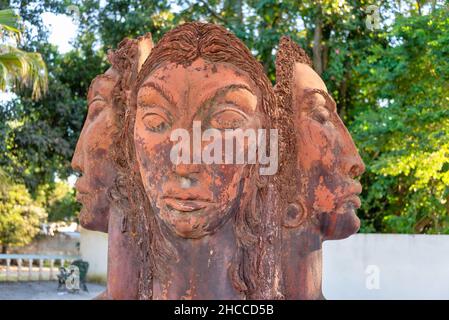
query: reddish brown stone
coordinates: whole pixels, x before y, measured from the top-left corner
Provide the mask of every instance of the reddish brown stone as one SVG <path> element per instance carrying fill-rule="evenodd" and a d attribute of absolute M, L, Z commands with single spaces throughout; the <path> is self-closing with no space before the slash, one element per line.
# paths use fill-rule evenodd
<path fill-rule="evenodd" d="M 169 140 L 171 129 L 182 128 L 190 131 L 194 120 L 200 120 L 203 126 L 224 129 L 223 123 L 238 123 L 241 128 L 270 128 L 270 114 L 276 104 L 271 86 L 262 68 L 241 41 L 221 27 L 209 24 L 191 23 L 180 26 L 166 34 L 155 47 L 139 75 L 135 95 L 136 106 L 129 114 L 128 149 L 135 148 L 136 159 L 127 158 L 128 163 L 136 162 L 145 193 L 150 202 L 151 215 L 142 216 L 142 221 L 149 221 L 152 239 L 143 238 L 142 242 L 149 241 L 149 248 L 161 248 L 165 251 L 147 250 L 153 266 L 153 287 L 140 289 L 140 297 L 159 299 L 215 299 L 272 298 L 279 296 L 279 288 L 276 283 L 275 262 L 271 257 L 270 228 L 280 228 L 271 222 L 276 216 L 261 210 L 265 198 L 266 184 L 261 183 L 255 165 L 172 164 L 169 153 L 174 143 Z"/>
<path fill-rule="evenodd" d="M 76 147 L 72 162 L 73 169 L 81 173 L 82 176 L 76 181 L 77 196 L 77 200 L 83 204 L 80 214 L 79 219 L 82 226 L 89 229 L 98 231 L 107 232 L 108 228 L 110 205 L 110 201 L 107 194 L 109 186 L 112 186 L 116 177 L 116 171 L 108 154 L 113 142 L 113 137 L 117 131 L 117 127 L 115 121 L 115 112 L 112 104 L 113 90 L 119 79 L 119 75 L 116 69 L 111 68 L 103 74 L 95 78 L 92 82 L 88 94 L 88 113 Z"/>
<path fill-rule="evenodd" d="M 291 177 L 290 184 L 293 188 L 281 186 L 281 192 L 296 189 L 295 194 L 289 194 L 283 219 L 284 225 L 282 236 L 283 276 L 285 288 L 285 299 L 322 299 L 321 284 L 322 256 L 321 249 L 322 242 L 329 239 L 342 239 L 358 231 L 360 222 L 356 215 L 356 209 L 361 206 L 358 196 L 361 191 L 361 185 L 355 178 L 363 173 L 364 165 L 346 128 L 336 112 L 336 104 L 330 96 L 324 83 L 311 67 L 310 62 L 303 50 L 287 38 L 282 38 L 277 58 L 277 85 L 276 90 L 279 105 L 285 117 L 291 118 L 290 133 L 285 144 L 292 146 L 295 151 L 286 162 L 288 166 L 283 173 Z"/>
<path fill-rule="evenodd" d="M 168 32 L 152 50 L 148 42 L 125 40 L 110 57 L 113 66 L 108 72 L 114 74 L 113 80 L 92 84 L 89 100 L 103 92 L 105 96 L 99 116 L 110 115 L 110 120 L 97 123 L 88 117 L 74 156 L 73 166 L 83 174 L 76 187 L 86 195 L 80 219 L 87 228 L 104 231 L 109 221 L 108 299 L 321 299 L 321 245 L 324 240 L 344 238 L 357 231 L 360 222 L 354 212 L 360 204 L 357 195 L 362 190 L 355 178 L 363 172 L 364 167 L 350 136 L 336 112 L 334 103 L 321 79 L 309 66 L 310 60 L 304 52 L 286 37 L 281 41 L 277 59 L 277 83 L 274 91 L 262 68 L 242 42 L 222 27 L 201 23 L 188 23 Z M 261 164 L 173 164 L 169 156 L 175 142 L 169 140 L 173 129 L 184 129 L 192 133 L 193 121 L 201 121 L 203 129 L 279 129 L 279 172 L 273 176 L 261 176 L 258 169 Z M 210 144 L 201 142 L 201 150 Z M 106 198 L 108 188 L 112 199 Z"/>
<path fill-rule="evenodd" d="M 82 226 L 87 229 L 109 233 L 108 264 L 108 289 L 98 298 L 105 299 L 137 299 L 138 264 L 136 246 L 132 235 L 127 228 L 126 224 L 128 212 L 117 206 L 110 197 L 117 185 L 118 172 L 113 160 L 114 146 L 118 141 L 122 124 L 120 114 L 124 114 L 128 97 L 126 93 L 135 78 L 138 71 L 152 48 L 151 36 L 149 34 L 135 41 L 126 39 L 120 43 L 117 50 L 108 54 L 112 66 L 104 74 L 97 77 L 93 80 L 88 93 L 88 114 L 78 141 L 72 161 L 72 167 L 81 174 L 76 184 L 77 198 L 83 205 L 79 219 Z"/>

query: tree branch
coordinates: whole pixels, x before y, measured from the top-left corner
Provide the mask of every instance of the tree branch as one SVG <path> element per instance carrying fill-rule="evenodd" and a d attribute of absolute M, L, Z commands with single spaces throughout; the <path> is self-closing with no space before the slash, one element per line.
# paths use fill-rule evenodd
<path fill-rule="evenodd" d="M 210 7 L 207 2 L 203 0 L 199 0 L 200 3 L 204 5 L 204 6 L 211 15 L 220 21 L 224 23 L 228 22 Z"/>

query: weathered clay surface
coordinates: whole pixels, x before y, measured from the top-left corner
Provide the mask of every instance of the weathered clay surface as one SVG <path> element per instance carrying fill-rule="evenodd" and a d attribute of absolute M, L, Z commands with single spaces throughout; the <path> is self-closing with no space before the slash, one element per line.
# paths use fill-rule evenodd
<path fill-rule="evenodd" d="M 285 36 L 281 41 L 276 63 L 278 72 L 276 90 L 279 107 L 283 109 L 284 116 L 292 120 L 291 134 L 287 138 L 287 144 L 293 145 L 296 152 L 292 153 L 285 171 L 291 178 L 290 184 L 285 187 L 281 186 L 281 190 L 289 188 L 296 191 L 289 194 L 283 220 L 282 243 L 284 291 L 286 299 L 322 299 L 321 284 L 321 276 L 322 262 L 321 245 L 324 240 L 345 238 L 357 231 L 360 223 L 354 211 L 361 205 L 357 195 L 361 192 L 361 184 L 354 179 L 363 173 L 364 165 L 346 128 L 337 113 L 335 103 L 328 93 L 325 84 L 310 66 L 310 62 L 303 50 Z"/>
<path fill-rule="evenodd" d="M 113 136 L 116 134 L 117 128 L 115 121 L 115 112 L 112 105 L 113 91 L 119 79 L 119 75 L 116 69 L 111 68 L 107 71 L 93 80 L 89 89 L 88 98 L 88 114 L 79 138 L 72 161 L 72 167 L 83 175 L 76 181 L 77 198 L 83 205 L 79 218 L 82 226 L 89 229 L 98 231 L 107 232 L 108 228 L 110 201 L 107 195 L 108 188 L 113 185 L 116 175 L 114 168 L 113 163 L 108 155 L 113 141 Z"/>
<path fill-rule="evenodd" d="M 188 164 L 173 165 L 169 158 L 170 150 L 173 144 L 169 139 L 171 129 L 180 128 L 191 130 L 193 120 L 200 120 L 203 125 L 223 129 L 223 122 L 236 122 L 243 128 L 270 127 L 269 117 L 275 104 L 272 88 L 260 65 L 241 41 L 221 27 L 209 24 L 191 23 L 180 26 L 166 34 L 155 47 L 139 74 L 135 96 L 136 106 L 129 114 L 128 142 L 136 151 L 127 153 L 137 159 L 127 159 L 129 163 L 136 162 L 145 195 L 149 199 L 154 217 L 149 217 L 151 231 L 150 248 L 163 247 L 163 251 L 149 251 L 153 266 L 153 288 L 141 291 L 142 295 L 156 299 L 208 299 L 271 298 L 277 296 L 279 289 L 275 282 L 275 261 L 270 257 L 272 244 L 268 240 L 272 228 L 279 227 L 269 222 L 274 219 L 272 213 L 261 211 L 266 186 L 259 179 L 255 165 L 222 165 Z"/>
<path fill-rule="evenodd" d="M 138 255 L 132 235 L 127 228 L 126 221 L 128 212 L 111 200 L 111 195 L 116 194 L 118 175 L 117 166 L 114 162 L 114 146 L 120 137 L 123 115 L 126 109 L 129 88 L 142 64 L 141 60 L 147 57 L 152 47 L 151 36 L 149 34 L 136 40 L 125 39 L 119 44 L 118 49 L 108 54 L 108 58 L 112 65 L 104 74 L 97 77 L 93 80 L 88 92 L 88 114 L 78 141 L 72 161 L 72 167 L 83 175 L 78 180 L 76 184 L 78 199 L 83 205 L 80 215 L 80 224 L 87 229 L 109 233 L 108 264 L 108 289 L 98 298 L 107 299 L 133 299 L 137 298 L 138 265 L 136 260 Z"/>
<path fill-rule="evenodd" d="M 86 228 L 103 231 L 110 230 L 108 290 L 104 298 L 116 299 L 321 299 L 321 245 L 324 240 L 344 238 L 357 231 L 360 223 L 354 211 L 360 205 L 357 195 L 362 190 L 355 178 L 363 172 L 364 167 L 350 136 L 336 111 L 336 107 L 323 82 L 310 66 L 310 60 L 300 48 L 286 37 L 281 40 L 276 63 L 277 83 L 274 91 L 260 65 L 240 40 L 223 28 L 212 24 L 188 23 L 168 32 L 155 47 L 143 39 L 123 41 L 116 52 L 110 54 L 112 68 L 93 82 L 89 95 L 90 104 L 94 105 L 99 95 L 103 100 L 99 113 L 86 120 L 73 160 L 73 166 L 83 174 L 77 185 L 84 207 L 79 219 Z M 278 129 L 280 134 L 279 151 L 279 172 L 272 176 L 259 176 L 259 164 L 174 164 L 170 158 L 173 143 L 169 136 L 174 129 L 184 129 L 192 134 L 193 121 L 201 121 L 202 128 L 229 129 Z M 202 142 L 200 149 L 207 148 L 208 143 Z M 94 122 L 99 116 L 106 120 Z"/>

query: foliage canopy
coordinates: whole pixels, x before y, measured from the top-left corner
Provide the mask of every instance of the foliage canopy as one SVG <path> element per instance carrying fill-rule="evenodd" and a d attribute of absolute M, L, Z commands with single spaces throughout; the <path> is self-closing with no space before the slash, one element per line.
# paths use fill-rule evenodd
<path fill-rule="evenodd" d="M 367 166 L 367 171 L 362 178 L 364 189 L 360 214 L 363 232 L 449 233 L 449 116 L 448 112 L 449 40 L 449 1 L 377 1 L 381 22 L 380 29 L 371 30 L 366 27 L 367 7 L 372 1 L 331 0 L 309 1 L 242 0 L 178 1 L 122 0 L 107 2 L 97 0 L 75 1 L 32 1 L 10 1 L 9 6 L 15 8 L 34 32 L 24 33 L 23 50 L 41 52 L 48 67 L 48 94 L 39 101 L 31 100 L 26 88 L 17 98 L 1 106 L 0 139 L 0 165 L 14 181 L 25 184 L 35 198 L 42 189 L 47 193 L 45 205 L 48 211 L 57 179 L 64 179 L 72 173 L 69 163 L 85 116 L 87 91 L 90 80 L 107 68 L 106 52 L 126 36 L 134 37 L 150 31 L 156 41 L 168 30 L 185 21 L 200 20 L 222 24 L 243 40 L 262 64 L 274 84 L 274 57 L 280 37 L 286 34 L 302 45 L 312 58 L 315 68 L 323 77 L 338 105 L 338 111 L 350 130 Z M 79 16 L 74 17 L 79 29 L 71 51 L 62 54 L 48 40 L 49 30 L 45 27 L 41 17 L 42 12 L 69 14 L 68 7 L 74 5 L 79 9 Z M 67 202 L 66 208 L 76 208 Z"/>

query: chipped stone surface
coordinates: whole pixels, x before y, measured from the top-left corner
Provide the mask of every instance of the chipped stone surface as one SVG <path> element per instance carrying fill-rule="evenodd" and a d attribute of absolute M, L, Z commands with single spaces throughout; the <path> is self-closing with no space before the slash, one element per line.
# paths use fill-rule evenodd
<path fill-rule="evenodd" d="M 310 66 L 310 60 L 302 49 L 287 38 L 281 39 L 276 63 L 277 83 L 273 88 L 262 67 L 243 43 L 234 35 L 220 26 L 195 22 L 182 25 L 165 34 L 153 48 L 150 35 L 134 40 L 125 39 L 109 56 L 112 66 L 105 74 L 96 78 L 89 91 L 89 112 L 71 165 L 83 174 L 76 185 L 84 208 L 79 219 L 84 227 L 109 233 L 108 288 L 104 299 L 323 299 L 321 289 L 321 245 L 324 240 L 345 238 L 358 230 L 359 221 L 354 211 L 361 205 L 357 197 L 362 190 L 356 179 L 365 169 L 348 132 L 336 111 L 336 107 L 323 82 Z M 194 121 L 201 121 L 201 127 L 219 129 L 279 129 L 279 171 L 273 176 L 261 176 L 258 169 L 260 164 L 235 164 L 173 163 L 169 155 L 174 143 L 169 137 L 173 129 L 184 129 L 192 133 Z M 200 150 L 208 146 L 200 141 Z"/>

